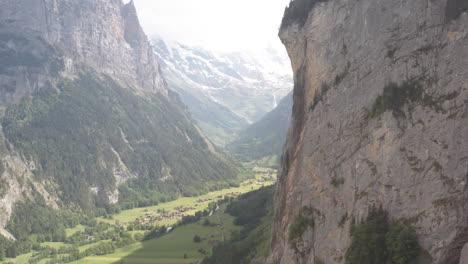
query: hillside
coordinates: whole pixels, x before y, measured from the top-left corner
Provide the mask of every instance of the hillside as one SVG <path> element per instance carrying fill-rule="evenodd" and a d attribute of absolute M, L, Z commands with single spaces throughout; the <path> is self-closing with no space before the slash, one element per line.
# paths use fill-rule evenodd
<path fill-rule="evenodd" d="M 211 98 L 203 94 L 203 92 L 193 89 L 194 84 L 183 78 L 175 72 L 168 71 L 164 71 L 164 75 L 169 87 L 177 92 L 183 102 L 188 108 L 192 116 L 197 122 L 200 127 L 210 139 L 212 141 L 219 146 L 223 146 L 239 133 L 240 130 L 248 125 L 248 121 L 244 118 L 230 110 L 229 108 L 215 101 Z M 163 69 L 165 69 L 163 61 Z"/>
<path fill-rule="evenodd" d="M 283 156 L 276 195 L 272 239 L 268 263 L 281 264 L 305 263 L 316 264 L 408 263 L 433 264 L 459 264 L 461 249 L 468 243 L 467 168 L 468 145 L 467 84 L 468 25 L 467 2 L 458 0 L 426 1 L 371 0 L 349 1 L 327 0 L 293 0 L 286 10 L 279 35 L 291 57 L 295 83 L 292 122 Z"/>
<path fill-rule="evenodd" d="M 230 239 L 223 242 L 213 248 L 213 252 L 211 256 L 205 258 L 202 263 L 205 264 L 236 264 L 247 263 L 258 264 L 263 263 L 268 251 L 268 244 L 271 238 L 271 224 L 273 216 L 273 206 L 274 186 L 268 186 L 252 192 L 244 194 L 229 204 L 226 209 L 226 213 L 235 217 L 234 223 L 242 227 L 242 229 L 233 235 Z"/>
<path fill-rule="evenodd" d="M 123 208 L 153 204 L 182 195 L 194 195 L 237 183 L 238 166 L 214 146 L 194 123 L 186 107 L 175 93 L 168 89 L 151 46 L 141 27 L 132 1 L 125 5 L 119 0 L 91 0 L 51 1 L 7 0 L 0 3 L 0 56 L 2 63 L 0 70 L 1 107 L 0 162 L 0 230 L 7 235 L 3 229 L 12 215 L 28 214 L 18 202 L 56 209 L 65 209 L 89 215 L 99 215 Z"/>
<path fill-rule="evenodd" d="M 281 154 L 286 138 L 291 118 L 292 106 L 292 92 L 279 102 L 278 106 L 261 119 L 240 132 L 238 138 L 227 146 L 228 151 L 232 153 L 240 160 L 246 162 L 254 160 L 259 160 L 266 157 L 273 157 L 273 159 L 278 160 L 278 158 Z"/>
<path fill-rule="evenodd" d="M 272 220 L 272 186 L 275 182 L 274 170 L 263 168 L 257 168 L 251 172 L 256 175 L 234 187 L 213 191 L 199 196 L 182 197 L 155 205 L 124 210 L 97 218 L 74 214 L 69 212 L 52 210 L 33 204 L 20 204 L 25 209 L 22 214 L 16 214 L 11 220 L 8 227 L 19 239 L 15 242 L 0 238 L 0 259 L 3 263 L 30 264 L 34 263 L 57 264 L 69 263 L 78 264 L 142 263 L 183 264 L 198 262 L 210 254 L 213 245 L 230 238 L 233 232 L 240 230 L 242 226 L 249 226 L 252 218 L 259 215 L 257 211 L 259 207 L 269 211 L 268 220 Z M 233 223 L 233 217 L 224 212 L 227 204 L 236 202 L 238 196 L 249 197 L 248 203 L 253 203 L 247 210 L 237 211 L 237 215 L 241 214 L 244 221 Z M 260 188 L 269 188 L 267 196 L 263 195 L 256 201 L 258 196 L 249 194 Z M 265 208 L 261 200 L 266 198 L 270 201 Z M 266 249 L 266 239 L 262 244 L 262 248 Z M 198 240 L 193 239 L 198 236 Z"/>
<path fill-rule="evenodd" d="M 276 107 L 280 100 L 289 93 L 292 88 L 292 82 L 290 70 L 290 64 L 285 54 L 272 48 L 266 49 L 255 53 L 238 51 L 234 52 L 226 52 L 208 51 L 202 48 L 192 47 L 178 43 L 167 42 L 161 39 L 157 39 L 153 41 L 156 54 L 160 57 L 162 71 L 167 78 L 168 86 L 181 94 L 181 98 L 187 105 L 202 128 L 212 140 L 219 145 L 223 146 L 233 140 L 239 131 L 251 123 L 257 121 L 267 113 Z"/>

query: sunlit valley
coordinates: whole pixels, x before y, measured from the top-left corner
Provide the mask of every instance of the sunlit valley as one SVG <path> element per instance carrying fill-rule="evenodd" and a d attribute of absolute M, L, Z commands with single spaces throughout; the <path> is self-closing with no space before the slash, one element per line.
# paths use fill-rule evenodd
<path fill-rule="evenodd" d="M 0 0 L 0 264 L 450 264 L 468 264 L 468 5 L 465 0 L 415 1 L 379 0 L 260 0 L 256 1 L 192 0 Z"/>

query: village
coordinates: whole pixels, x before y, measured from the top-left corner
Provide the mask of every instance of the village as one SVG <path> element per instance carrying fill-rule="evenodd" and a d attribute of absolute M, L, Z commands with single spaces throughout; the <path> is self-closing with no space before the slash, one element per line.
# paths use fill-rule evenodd
<path fill-rule="evenodd" d="M 103 248 L 102 245 L 119 241 L 118 247 L 126 247 L 122 239 L 119 235 L 123 231 L 131 235 L 134 240 L 127 240 L 128 243 L 139 241 L 147 234 L 156 227 L 160 230 L 164 229 L 166 233 L 173 233 L 175 228 L 184 221 L 185 216 L 191 221 L 196 218 L 198 212 L 203 212 L 203 216 L 208 217 L 217 214 L 217 217 L 209 220 L 201 221 L 200 224 L 204 228 L 212 228 L 217 231 L 208 235 L 196 234 L 200 236 L 200 247 L 196 253 L 206 255 L 208 251 L 202 246 L 205 245 L 211 247 L 217 245 L 225 239 L 223 232 L 232 228 L 233 222 L 224 222 L 218 218 L 218 215 L 224 215 L 223 202 L 226 202 L 250 191 L 275 183 L 275 175 L 274 170 L 263 168 L 254 168 L 255 179 L 247 179 L 237 186 L 232 187 L 228 189 L 218 190 L 196 197 L 181 197 L 178 199 L 142 208 L 135 208 L 121 211 L 121 212 L 103 217 L 99 217 L 95 226 L 78 226 L 67 231 L 67 240 L 64 242 L 51 242 L 43 245 L 46 247 L 58 250 L 62 247 L 72 244 L 78 246 L 81 254 L 96 254 L 88 252 L 102 252 Z M 22 258 L 30 258 L 26 255 L 22 255 L 18 258 L 8 259 L 6 263 L 26 264 Z M 147 243 L 159 243 L 157 239 Z M 48 260 L 40 263 L 45 263 L 54 259 L 46 258 Z M 192 238 L 187 239 L 192 241 Z"/>
<path fill-rule="evenodd" d="M 155 224 L 164 220 L 171 219 L 181 219 L 186 216 L 193 215 L 195 214 L 195 212 L 204 210 L 209 203 L 212 203 L 227 197 L 231 198 L 235 198 L 242 194 L 241 192 L 231 192 L 224 195 L 215 196 L 217 198 L 210 198 L 200 199 L 196 200 L 194 205 L 179 206 L 175 207 L 173 211 L 165 210 L 167 209 L 157 209 L 152 212 L 147 209 L 140 211 L 145 214 L 140 217 L 135 218 L 134 222 L 141 225 L 150 225 Z"/>

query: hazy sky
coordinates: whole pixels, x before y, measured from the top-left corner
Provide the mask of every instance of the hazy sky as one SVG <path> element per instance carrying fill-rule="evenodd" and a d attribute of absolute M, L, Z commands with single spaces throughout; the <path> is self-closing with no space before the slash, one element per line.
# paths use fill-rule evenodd
<path fill-rule="evenodd" d="M 191 45 L 203 46 L 210 49 L 225 50 L 253 49 L 266 47 L 269 43 L 275 46 L 281 45 L 277 37 L 278 30 L 284 10 L 290 0 L 134 0 L 139 15 L 140 21 L 145 31 L 149 36 L 160 35 L 169 40 L 182 42 Z"/>

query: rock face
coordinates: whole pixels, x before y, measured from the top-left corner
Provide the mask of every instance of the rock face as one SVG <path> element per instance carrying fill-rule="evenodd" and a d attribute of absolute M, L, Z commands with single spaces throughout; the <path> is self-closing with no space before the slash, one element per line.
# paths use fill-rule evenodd
<path fill-rule="evenodd" d="M 461 253 L 460 260 L 460 264 L 467 264 L 468 262 L 468 242 L 463 248 Z"/>
<path fill-rule="evenodd" d="M 349 227 L 352 218 L 361 219 L 366 216 L 371 205 L 382 205 L 392 220 L 406 219 L 411 221 L 418 234 L 420 243 L 428 258 L 420 263 L 447 264 L 459 264 L 461 249 L 468 240 L 468 33 L 468 18 L 466 1 L 457 0 L 427 1 L 368 0 L 354 1 L 325 0 L 321 1 L 308 1 L 307 10 L 288 9 L 279 34 L 291 58 L 295 81 L 292 123 L 282 161 L 282 169 L 276 195 L 276 211 L 269 263 L 343 263 L 346 250 L 350 244 Z M 288 242 L 288 228 L 304 206 L 314 209 L 315 227 L 304 231 L 301 245 L 295 251 Z M 296 0 L 291 4 L 304 2 Z"/>
<path fill-rule="evenodd" d="M 1 48 L 3 59 L 7 59 L 10 53 L 23 53 L 23 59 L 28 59 L 30 65 L 25 66 L 22 60 L 11 62 L 8 69 L 4 69 L 0 79 L 1 98 L 3 103 L 13 102 L 43 86 L 49 77 L 51 73 L 65 65 L 65 70 L 62 74 L 71 75 L 79 71 L 84 64 L 119 81 L 125 85 L 129 85 L 137 89 L 167 94 L 166 86 L 159 70 L 159 66 L 147 37 L 142 30 L 132 1 L 125 5 L 121 0 L 106 0 L 68 1 L 50 0 L 39 1 L 33 0 L 6 0 L 1 2 L 0 17 L 0 38 L 6 42 Z M 43 67 L 45 63 L 51 64 L 47 69 Z M 22 32 L 22 36 L 17 36 L 18 32 Z"/>

